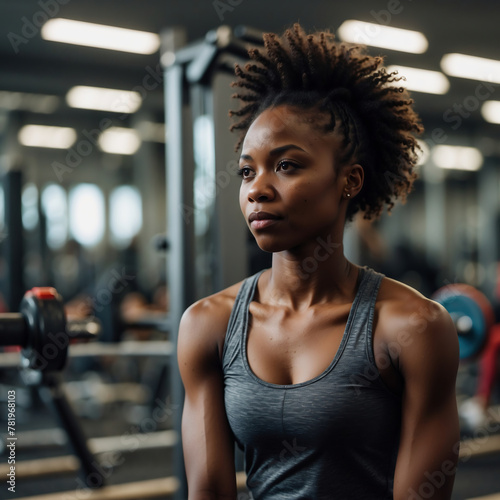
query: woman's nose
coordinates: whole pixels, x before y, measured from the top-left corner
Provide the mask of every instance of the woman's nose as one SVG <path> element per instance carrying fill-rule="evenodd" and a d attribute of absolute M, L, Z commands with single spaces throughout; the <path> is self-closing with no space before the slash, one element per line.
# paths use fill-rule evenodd
<path fill-rule="evenodd" d="M 259 174 L 254 178 L 251 186 L 248 192 L 248 200 L 256 202 L 268 201 L 274 198 L 275 194 L 274 188 L 268 176 L 264 174 Z"/>

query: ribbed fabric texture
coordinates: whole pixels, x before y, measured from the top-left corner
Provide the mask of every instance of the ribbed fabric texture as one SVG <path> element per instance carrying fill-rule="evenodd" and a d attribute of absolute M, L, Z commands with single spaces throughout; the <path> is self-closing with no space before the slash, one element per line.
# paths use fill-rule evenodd
<path fill-rule="evenodd" d="M 260 379 L 251 371 L 246 353 L 249 313 L 249 305 L 253 298 L 260 272 L 244 281 L 236 298 L 227 329 L 223 353 L 226 413 L 238 446 L 244 451 L 248 488 L 256 500 L 305 500 L 392 499 L 393 477 L 399 441 L 401 418 L 401 401 L 382 382 L 374 360 L 372 344 L 372 325 L 377 294 L 383 276 L 368 268 L 361 268 L 358 290 L 352 305 L 339 349 L 328 368 L 318 376 L 304 383 L 288 385 L 271 384 Z"/>

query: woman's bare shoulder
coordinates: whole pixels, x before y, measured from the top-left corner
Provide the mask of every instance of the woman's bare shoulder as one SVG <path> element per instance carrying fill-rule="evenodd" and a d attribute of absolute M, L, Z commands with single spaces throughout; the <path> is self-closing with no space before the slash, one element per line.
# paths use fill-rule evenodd
<path fill-rule="evenodd" d="M 198 345 L 201 349 L 217 347 L 220 355 L 232 309 L 237 295 L 243 281 L 240 281 L 232 286 L 199 300 L 186 309 L 182 317 L 179 329 L 179 341 L 181 344 L 187 341 L 190 345 Z"/>
<path fill-rule="evenodd" d="M 220 291 L 199 300 L 194 303 L 184 312 L 190 316 L 199 317 L 204 320 L 209 319 L 216 321 L 222 317 L 229 317 L 237 295 L 243 281 L 241 281 L 233 285 Z"/>
<path fill-rule="evenodd" d="M 402 335 L 426 337 L 431 341 L 434 336 L 439 334 L 444 330 L 453 332 L 453 325 L 447 311 L 438 303 L 426 297 L 413 288 L 405 284 L 389 278 L 383 278 L 377 299 L 377 307 L 378 325 L 387 341 L 395 341 Z"/>
<path fill-rule="evenodd" d="M 440 309 L 440 306 L 434 301 L 426 297 L 416 289 L 406 284 L 388 277 L 383 277 L 377 299 L 377 304 L 390 310 L 399 309 L 406 311 L 412 311 L 424 307 L 428 307 Z"/>

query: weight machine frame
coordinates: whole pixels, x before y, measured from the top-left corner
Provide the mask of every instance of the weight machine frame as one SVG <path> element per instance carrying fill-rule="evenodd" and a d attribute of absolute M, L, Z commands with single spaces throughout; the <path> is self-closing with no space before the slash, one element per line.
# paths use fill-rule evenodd
<path fill-rule="evenodd" d="M 262 32 L 248 28 L 240 27 L 233 30 L 226 26 L 210 31 L 202 41 L 185 46 L 185 33 L 177 27 L 162 32 L 162 60 L 164 68 L 166 132 L 168 137 L 166 144 L 167 236 L 170 243 L 167 270 L 167 279 L 170 292 L 170 335 L 175 351 L 177 343 L 178 327 L 183 312 L 196 300 L 231 285 L 248 276 L 247 228 L 238 208 L 239 182 L 233 182 L 235 157 L 234 148 L 236 137 L 229 133 L 229 121 L 226 115 L 230 105 L 229 75 L 234 75 L 234 61 L 245 62 L 248 58 L 247 52 L 249 45 L 262 45 Z M 212 126 L 214 148 L 212 152 L 214 161 L 203 166 L 208 171 L 209 192 L 214 194 L 206 205 L 200 207 L 195 195 L 200 159 L 196 149 L 197 134 L 194 129 L 200 116 L 206 117 Z M 178 409 L 175 415 L 174 426 L 179 438 L 174 455 L 174 472 L 180 482 L 180 487 L 175 496 L 176 500 L 186 500 L 187 494 L 181 435 L 181 418 L 184 393 L 176 360 L 174 356 L 170 364 L 172 401 Z M 208 223 L 208 237 L 200 242 L 197 216 Z M 198 277 L 208 267 L 209 271 L 204 281 Z"/>

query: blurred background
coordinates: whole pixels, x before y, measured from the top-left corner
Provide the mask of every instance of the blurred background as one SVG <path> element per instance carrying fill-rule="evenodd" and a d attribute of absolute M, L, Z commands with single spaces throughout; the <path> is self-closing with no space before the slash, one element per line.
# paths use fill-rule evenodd
<path fill-rule="evenodd" d="M 169 329 L 190 302 L 229 285 L 270 264 L 269 256 L 254 246 L 239 211 L 237 197 L 239 178 L 234 175 L 234 138 L 229 134 L 230 68 L 243 57 L 241 48 L 267 31 L 281 32 L 298 20 L 306 30 L 330 30 L 342 41 L 366 44 L 373 55 L 384 55 L 386 66 L 403 74 L 425 128 L 417 182 L 407 202 L 372 224 L 357 218 L 346 230 L 345 243 L 347 257 L 415 287 L 429 298 L 442 286 L 464 282 L 482 293 L 492 307 L 494 318 L 488 317 L 485 337 L 499 320 L 500 284 L 500 3 L 493 0 L 420 1 L 402 0 L 331 2 L 319 1 L 181 0 L 25 0 L 0 4 L 0 311 L 17 312 L 25 291 L 35 286 L 53 286 L 60 292 L 69 319 L 96 317 L 104 324 L 99 342 L 73 346 L 65 369 L 63 385 L 74 414 L 88 439 L 115 436 L 115 445 L 92 444 L 93 450 L 107 466 L 106 483 L 114 484 L 173 476 L 179 466 L 175 430 L 180 415 L 178 378 L 170 363 L 173 340 Z M 0 404 L 8 404 L 7 391 L 15 386 L 18 400 L 19 464 L 16 490 L 9 498 L 69 491 L 78 499 L 78 462 L 72 462 L 68 438 L 37 385 L 27 383 L 19 369 L 19 349 L 11 346 L 0 352 Z M 465 404 L 462 414 L 464 439 L 472 439 L 471 449 L 481 448 L 486 413 L 491 422 L 486 434 L 493 439 L 500 432 L 498 376 L 494 361 L 487 404 L 477 396 L 483 351 L 477 349 L 461 363 L 457 397 Z M 488 451 L 461 462 L 453 499 L 471 498 L 500 493 L 500 451 Z M 177 486 L 149 482 L 135 498 L 170 498 Z M 44 473 L 34 473 L 23 461 L 44 464 Z M 52 466 L 45 460 L 63 456 L 62 462 Z M 0 454 L 0 467 L 8 461 Z M 151 417 L 161 410 L 162 419 Z"/>

